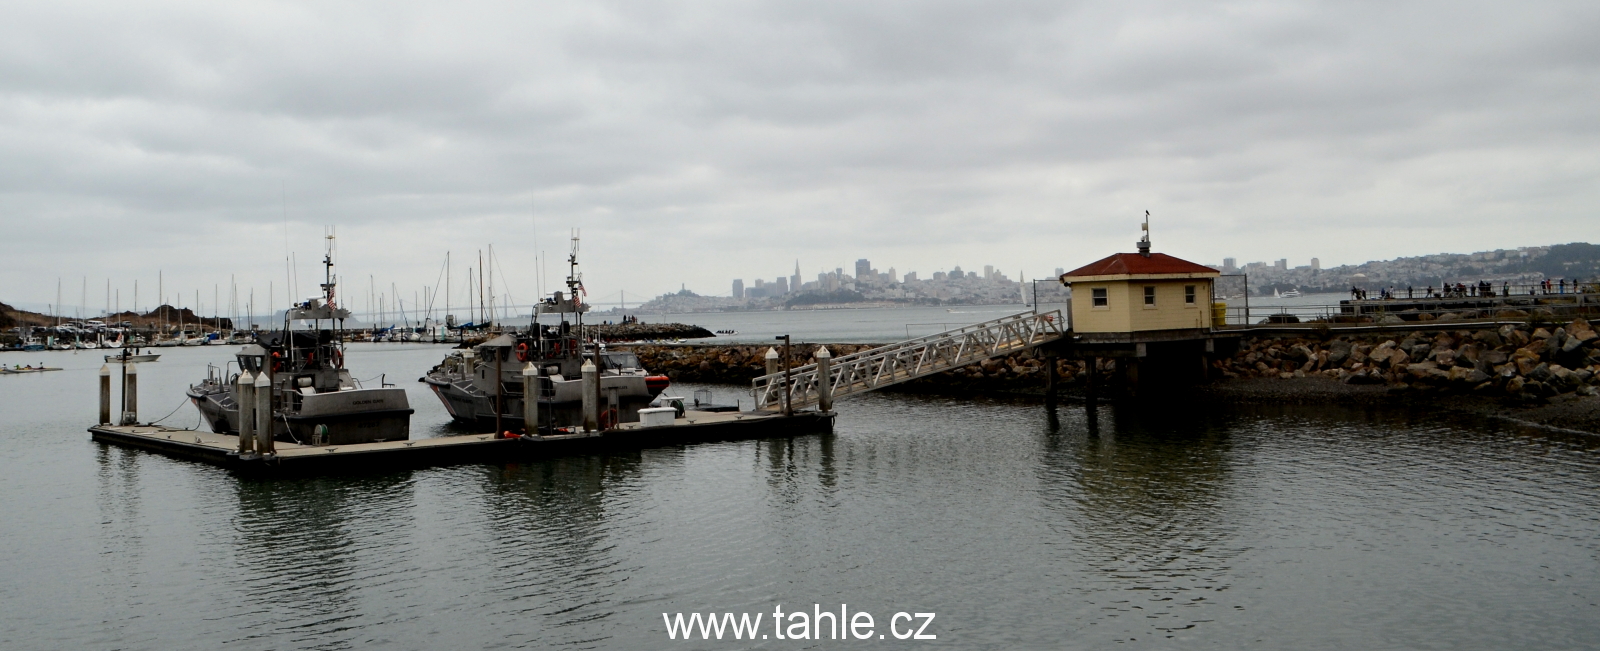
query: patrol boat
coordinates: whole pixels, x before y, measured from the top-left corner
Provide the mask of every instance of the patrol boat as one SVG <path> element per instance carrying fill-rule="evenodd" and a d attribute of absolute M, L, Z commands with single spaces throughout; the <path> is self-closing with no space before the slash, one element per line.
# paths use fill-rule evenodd
<path fill-rule="evenodd" d="M 329 234 L 322 297 L 308 299 L 285 312 L 283 330 L 259 333 L 255 343 L 243 346 L 236 355 L 238 371 L 230 373 L 231 362 L 220 369 L 210 366 L 207 379 L 190 387 L 187 394 L 200 411 L 214 433 L 239 434 L 238 384 L 239 371 L 268 378 L 268 387 L 254 389 L 271 391 L 272 439 L 311 445 L 337 445 L 409 439 L 410 406 L 404 390 L 388 384 L 366 388 L 344 368 L 343 322 L 351 313 L 337 304 L 332 268 L 333 236 Z M 294 321 L 311 321 L 311 329 L 294 330 Z"/>
<path fill-rule="evenodd" d="M 583 404 L 586 398 L 596 400 L 600 422 L 587 424 L 605 430 L 622 423 L 639 421 L 638 410 L 646 407 L 671 383 L 665 375 L 650 375 L 633 353 L 609 351 L 583 331 L 582 316 L 591 308 L 578 297 L 584 291 L 577 263 L 578 238 L 573 236 L 565 294 L 559 290 L 536 306 L 532 322 L 526 330 L 507 332 L 471 348 L 454 351 L 421 379 L 436 393 L 455 421 L 494 431 L 535 434 L 567 431 L 585 426 Z M 527 398 L 524 386 L 536 386 L 538 423 L 529 428 L 524 419 Z M 584 396 L 583 369 L 588 364 L 595 364 L 598 377 L 598 395 Z M 539 317 L 546 314 L 560 315 L 559 324 L 540 324 Z"/>

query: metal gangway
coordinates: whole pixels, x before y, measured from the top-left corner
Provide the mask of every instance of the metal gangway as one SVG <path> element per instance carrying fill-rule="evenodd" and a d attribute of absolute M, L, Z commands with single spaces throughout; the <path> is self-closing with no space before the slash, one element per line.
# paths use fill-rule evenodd
<path fill-rule="evenodd" d="M 791 369 L 787 373 L 791 410 L 890 386 L 1044 344 L 1065 336 L 1066 320 L 1058 309 L 1047 312 L 1023 312 L 927 336 L 887 345 Z M 785 403 L 785 372 L 777 372 L 753 379 L 753 394 L 756 410 L 782 410 Z M 821 382 L 819 365 L 826 365 L 827 384 Z M 828 391 L 827 400 L 822 400 L 824 390 Z"/>

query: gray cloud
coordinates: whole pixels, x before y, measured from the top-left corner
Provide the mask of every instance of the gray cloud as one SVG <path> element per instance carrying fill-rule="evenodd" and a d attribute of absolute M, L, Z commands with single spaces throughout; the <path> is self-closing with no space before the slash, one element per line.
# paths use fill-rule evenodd
<path fill-rule="evenodd" d="M 728 279 L 786 274 L 799 257 L 807 275 L 870 256 L 877 267 L 923 271 L 993 263 L 1036 276 L 1130 247 L 1142 211 L 1154 211 L 1157 247 L 1196 260 L 1321 257 L 1325 263 L 1595 238 L 1597 109 L 1600 10 L 1588 4 L 1229 4 L 998 2 L 592 3 L 317 4 L 41 3 L 10 8 L 0 28 L 0 210 L 12 246 L 0 265 L 0 298 L 31 303 L 53 301 L 57 276 L 153 284 L 156 270 L 192 288 L 224 283 L 231 272 L 259 291 L 281 278 L 285 227 L 308 275 L 324 223 L 339 225 L 345 273 L 414 288 L 433 283 L 445 250 L 468 253 L 495 241 L 515 291 L 531 296 L 536 213 L 539 247 L 558 260 L 567 228 L 584 229 L 590 284 L 600 290 L 725 292 Z"/>

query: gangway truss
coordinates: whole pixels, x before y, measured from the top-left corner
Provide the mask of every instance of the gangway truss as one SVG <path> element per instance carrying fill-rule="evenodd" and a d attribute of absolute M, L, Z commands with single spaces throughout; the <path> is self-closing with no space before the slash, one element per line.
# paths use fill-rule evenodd
<path fill-rule="evenodd" d="M 939 333 L 832 358 L 829 373 L 833 400 L 897 384 L 1048 343 L 1065 335 L 1066 321 L 1058 309 L 1046 312 L 1027 311 Z M 793 410 L 817 404 L 819 400 L 818 364 L 814 363 L 789 370 L 789 404 Z M 779 372 L 754 378 L 752 391 L 756 411 L 782 410 L 784 406 L 785 373 Z"/>

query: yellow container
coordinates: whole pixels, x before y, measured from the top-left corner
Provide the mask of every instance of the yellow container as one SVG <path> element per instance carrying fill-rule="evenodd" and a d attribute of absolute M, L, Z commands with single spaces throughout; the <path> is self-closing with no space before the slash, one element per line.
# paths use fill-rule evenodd
<path fill-rule="evenodd" d="M 1227 325 L 1227 304 L 1224 302 L 1214 302 L 1212 305 L 1212 319 L 1213 327 L 1223 327 Z"/>

